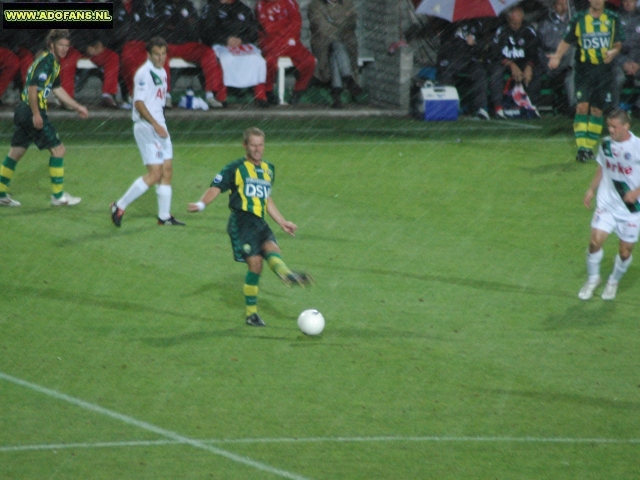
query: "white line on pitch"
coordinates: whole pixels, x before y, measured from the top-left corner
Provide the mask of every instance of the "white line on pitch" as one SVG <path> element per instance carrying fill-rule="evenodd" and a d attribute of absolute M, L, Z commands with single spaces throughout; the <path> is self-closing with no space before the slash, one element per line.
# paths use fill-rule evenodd
<path fill-rule="evenodd" d="M 414 140 L 399 140 L 389 141 L 369 141 L 365 140 L 347 141 L 308 141 L 272 142 L 267 143 L 269 147 L 323 146 L 330 145 L 340 146 L 345 145 L 367 145 L 371 146 L 380 145 L 413 145 L 436 144 L 455 144 L 460 143 L 453 139 L 449 140 L 434 140 L 430 139 Z M 476 144 L 481 143 L 499 143 L 540 142 L 547 143 L 554 142 L 571 144 L 572 139 L 568 138 L 544 138 L 510 139 L 506 138 L 494 139 L 462 139 L 462 143 Z M 237 142 L 232 141 L 224 143 L 178 143 L 174 142 L 173 146 L 177 148 L 226 148 L 238 146 Z M 116 144 L 106 144 L 76 145 L 67 143 L 71 149 L 87 149 L 106 148 L 131 149 L 137 153 L 136 143 Z"/>
<path fill-rule="evenodd" d="M 348 128 L 345 130 L 339 130 L 332 128 L 296 129 L 277 129 L 278 133 L 311 134 L 351 133 L 362 134 L 393 134 L 400 133 L 404 134 L 408 132 L 415 133 L 433 132 L 423 127 L 408 127 L 406 128 Z M 520 124 L 516 122 L 502 121 L 498 125 L 481 122 L 472 122 L 465 126 L 455 125 L 455 131 L 493 131 L 516 130 L 540 130 L 544 127 L 538 125 Z M 187 130 L 185 131 L 172 129 L 170 133 L 173 137 L 191 135 L 204 135 L 208 134 L 217 135 L 225 135 L 238 133 L 240 130 Z M 126 134 L 133 137 L 132 132 L 129 130 L 118 132 L 102 132 L 96 131 L 84 132 L 94 136 L 110 136 Z M 82 136 L 78 133 L 66 133 L 66 137 Z M 13 133 L 2 133 L 0 137 L 10 137 Z"/>
<path fill-rule="evenodd" d="M 357 442 L 492 442 L 497 443 L 501 442 L 508 443 L 567 443 L 579 444 L 583 443 L 600 444 L 640 444 L 640 439 L 618 439 L 596 438 L 574 438 L 552 437 L 494 437 L 472 436 L 373 436 L 369 437 L 339 437 L 263 438 L 207 440 L 201 440 L 206 443 L 319 443 L 328 442 L 342 443 Z"/>
<path fill-rule="evenodd" d="M 535 443 L 570 444 L 603 444 L 640 445 L 640 439 L 585 438 L 555 437 L 516 437 L 446 436 L 373 436 L 369 437 L 303 437 L 228 439 L 203 439 L 195 441 L 205 444 L 252 444 L 261 443 L 265 444 L 284 443 L 370 443 L 393 442 L 456 443 Z M 57 450 L 79 448 L 111 448 L 145 446 L 161 446 L 183 444 L 185 442 L 170 440 L 133 440 L 135 441 L 52 444 L 5 446 L 0 448 L 0 452 L 8 452 L 46 450 Z"/>
<path fill-rule="evenodd" d="M 279 476 L 295 480 L 308 480 L 304 477 L 279 469 L 275 468 L 263 463 L 255 461 L 247 457 L 241 456 L 184 436 L 177 433 L 134 418 L 67 395 L 15 377 L 0 372 L 0 378 L 14 384 L 27 388 L 54 398 L 106 416 L 124 423 L 159 435 L 174 441 L 175 443 L 184 444 L 207 451 L 244 465 Z"/>
<path fill-rule="evenodd" d="M 87 449 L 90 448 L 109 448 L 122 447 L 145 446 L 158 446 L 182 444 L 182 442 L 171 440 L 156 440 L 154 441 L 132 441 L 110 442 L 97 442 L 93 443 L 89 442 L 81 443 L 44 444 L 36 445 L 21 445 L 0 447 L 0 452 L 36 451 L 39 450 L 57 450 L 79 448 Z"/>

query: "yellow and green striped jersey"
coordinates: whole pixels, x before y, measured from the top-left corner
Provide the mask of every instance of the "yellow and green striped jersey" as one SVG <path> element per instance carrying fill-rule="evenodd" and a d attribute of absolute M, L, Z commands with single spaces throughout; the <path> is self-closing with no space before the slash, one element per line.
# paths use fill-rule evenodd
<path fill-rule="evenodd" d="M 618 15 L 610 10 L 605 9 L 599 17 L 595 18 L 589 14 L 589 10 L 582 11 L 576 14 L 568 26 L 564 38 L 565 42 L 578 45 L 580 54 L 580 62 L 594 64 L 603 64 L 606 52 L 611 49 L 616 42 L 622 42 L 625 38 L 624 30 L 621 26 Z"/>
<path fill-rule="evenodd" d="M 42 111 L 47 109 L 47 98 L 53 89 L 60 86 L 60 81 L 59 77 L 60 69 L 60 64 L 51 52 L 47 52 L 40 55 L 29 68 L 26 79 L 25 86 L 21 94 L 21 100 L 28 105 L 28 86 L 37 86 L 39 107 Z"/>
<path fill-rule="evenodd" d="M 267 203 L 275 177 L 275 166 L 263 160 L 258 166 L 242 157 L 227 165 L 212 181 L 211 187 L 217 187 L 223 192 L 230 190 L 229 208 L 233 210 L 240 210 L 252 213 L 259 217 L 264 218 L 266 213 Z"/>

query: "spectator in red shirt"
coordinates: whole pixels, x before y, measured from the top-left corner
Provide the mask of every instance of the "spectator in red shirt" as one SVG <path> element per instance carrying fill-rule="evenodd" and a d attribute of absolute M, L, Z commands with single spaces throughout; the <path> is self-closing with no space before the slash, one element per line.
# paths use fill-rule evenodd
<path fill-rule="evenodd" d="M 8 30 L 0 29 L 0 98 L 17 75 L 19 69 L 21 85 L 23 88 L 26 77 L 29 68 L 33 62 L 35 53 L 44 48 L 44 38 L 42 32 L 46 35 L 47 31 L 43 30 Z"/>
<path fill-rule="evenodd" d="M 256 5 L 256 16 L 261 28 L 259 35 L 259 46 L 267 63 L 267 78 L 266 87 L 268 96 L 273 100 L 273 90 L 278 68 L 278 57 L 289 57 L 298 72 L 297 78 L 290 101 L 291 105 L 298 103 L 314 74 L 316 60 L 309 50 L 302 45 L 300 38 L 300 34 L 302 22 L 300 11 L 297 2 L 293 0 L 259 0 Z"/>
<path fill-rule="evenodd" d="M 8 30 L 0 30 L 0 99 L 1 99 L 10 83 L 13 81 L 20 68 L 20 59 L 12 50 L 10 43 L 9 45 Z M 0 100 L 0 106 L 3 102 Z"/>
<path fill-rule="evenodd" d="M 71 31 L 72 46 L 70 47 L 66 57 L 60 59 L 60 77 L 61 85 L 71 97 L 75 98 L 75 82 L 78 60 L 87 56 L 93 63 L 101 69 L 102 75 L 102 98 L 100 104 L 108 108 L 118 108 L 115 99 L 118 88 L 118 80 L 120 68 L 120 59 L 118 54 L 112 50 L 104 46 L 102 32 L 98 30 L 81 29 Z"/>

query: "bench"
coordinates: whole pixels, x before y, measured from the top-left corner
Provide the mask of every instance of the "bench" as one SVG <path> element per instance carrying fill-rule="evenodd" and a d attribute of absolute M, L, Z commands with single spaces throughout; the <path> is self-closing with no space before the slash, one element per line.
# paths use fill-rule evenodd
<path fill-rule="evenodd" d="M 278 96 L 280 104 L 285 104 L 284 98 L 285 94 L 285 77 L 286 69 L 293 67 L 292 61 L 290 57 L 278 57 Z M 169 67 L 178 69 L 198 67 L 197 65 L 183 60 L 183 59 L 174 57 L 169 60 Z M 98 68 L 90 59 L 82 58 L 77 61 L 77 69 L 91 69 Z M 357 61 L 358 67 L 362 68 L 366 65 L 374 62 L 374 57 L 359 57 Z"/>
<path fill-rule="evenodd" d="M 189 62 L 187 62 L 180 58 L 171 58 L 169 62 L 170 68 L 192 68 L 197 67 L 197 65 Z M 90 59 L 84 58 L 80 58 L 77 63 L 77 69 L 89 69 L 98 68 Z"/>
<path fill-rule="evenodd" d="M 278 96 L 280 104 L 285 104 L 284 98 L 285 92 L 285 77 L 286 69 L 294 66 L 290 57 L 278 57 Z M 370 63 L 374 62 L 374 57 L 359 57 L 357 62 L 359 69 Z"/>
<path fill-rule="evenodd" d="M 196 68 L 197 66 L 196 64 L 188 62 L 180 58 L 175 57 L 169 60 L 169 67 L 177 69 Z M 88 70 L 99 68 L 89 59 L 87 58 L 82 58 L 77 61 L 77 69 Z M 176 77 L 172 78 L 175 82 Z"/>

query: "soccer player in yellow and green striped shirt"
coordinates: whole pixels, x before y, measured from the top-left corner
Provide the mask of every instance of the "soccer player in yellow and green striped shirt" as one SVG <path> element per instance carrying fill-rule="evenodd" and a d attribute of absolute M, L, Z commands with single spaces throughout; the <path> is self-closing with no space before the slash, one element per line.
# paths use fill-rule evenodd
<path fill-rule="evenodd" d="M 16 108 L 14 118 L 14 130 L 9 153 L 0 166 L 0 206 L 19 207 L 20 203 L 8 196 L 8 187 L 13 177 L 17 164 L 24 155 L 32 142 L 41 150 L 48 149 L 50 153 L 49 169 L 52 187 L 51 203 L 55 206 L 74 205 L 80 202 L 80 198 L 72 196 L 65 192 L 63 186 L 64 169 L 63 162 L 65 148 L 47 114 L 47 98 L 51 92 L 66 106 L 76 111 L 82 119 L 88 116 L 87 108 L 75 101 L 60 85 L 60 59 L 65 57 L 70 47 L 69 30 L 51 30 L 47 38 L 48 50 L 35 59 L 28 71 L 24 89 L 21 95 L 21 100 Z"/>
<path fill-rule="evenodd" d="M 612 60 L 620 51 L 624 38 L 624 32 L 617 14 L 604 8 L 605 0 L 589 0 L 590 8 L 577 13 L 568 26 L 564 37 L 554 54 L 549 55 L 549 68 L 553 70 L 558 66 L 561 58 L 569 49 L 571 44 L 578 44 L 579 57 L 575 67 L 575 85 L 577 105 L 574 123 L 574 130 L 578 152 L 575 160 L 583 162 L 593 158 L 603 126 L 603 110 L 611 104 L 612 99 L 613 77 Z"/>
<path fill-rule="evenodd" d="M 246 156 L 228 164 L 214 179 L 199 201 L 188 205 L 189 212 L 200 212 L 220 194 L 229 190 L 229 207 L 231 211 L 227 231 L 230 237 L 235 260 L 247 263 L 248 269 L 243 290 L 246 308 L 246 323 L 251 326 L 265 326 L 257 312 L 258 285 L 264 259 L 272 270 L 284 283 L 303 286 L 312 282 L 312 277 L 306 273 L 291 271 L 284 262 L 274 235 L 264 218 L 266 213 L 287 233 L 294 236 L 298 226 L 284 218 L 275 205 L 271 196 L 272 185 L 275 180 L 275 167 L 263 159 L 265 137 L 263 132 L 256 128 L 250 128 L 245 131 L 243 140 Z"/>

